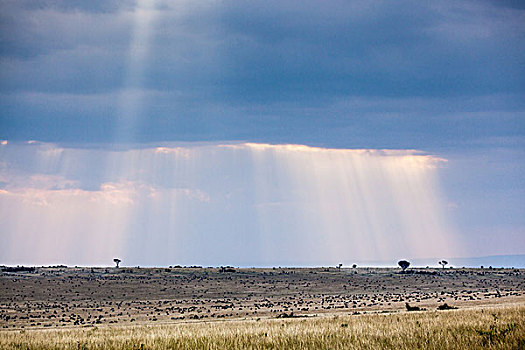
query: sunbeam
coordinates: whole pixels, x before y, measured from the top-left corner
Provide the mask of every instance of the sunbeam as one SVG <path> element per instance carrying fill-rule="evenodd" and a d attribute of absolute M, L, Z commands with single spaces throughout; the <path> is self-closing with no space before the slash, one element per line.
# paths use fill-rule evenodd
<path fill-rule="evenodd" d="M 43 143 L 9 144 L 0 146 L 2 160 L 0 201 L 1 211 L 0 230 L 6 233 L 0 253 L 4 262 L 92 264 L 105 264 L 117 255 L 133 265 L 207 264 L 264 265 L 308 265 L 379 261 L 404 257 L 420 258 L 457 255 L 459 247 L 445 213 L 446 201 L 442 198 L 437 175 L 440 166 L 445 160 L 415 151 L 325 149 L 293 145 L 239 144 L 196 145 L 116 149 L 95 148 L 87 149 L 60 147 Z"/>
<path fill-rule="evenodd" d="M 129 142 L 135 139 L 138 125 L 139 125 L 144 99 L 144 89 L 143 82 L 145 65 L 148 63 L 151 41 L 151 34 L 157 12 L 155 8 L 156 4 L 156 0 L 137 0 L 133 14 L 133 27 L 127 55 L 124 81 L 119 96 L 117 118 L 117 126 L 115 138 L 116 142 Z"/>

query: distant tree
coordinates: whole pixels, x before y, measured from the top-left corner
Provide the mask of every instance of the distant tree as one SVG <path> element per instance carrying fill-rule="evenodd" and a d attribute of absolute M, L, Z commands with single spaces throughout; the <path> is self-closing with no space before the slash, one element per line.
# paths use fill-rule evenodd
<path fill-rule="evenodd" d="M 446 265 L 449 263 L 445 260 L 442 260 L 438 262 L 441 266 L 442 264 L 442 268 L 445 268 L 445 264 Z"/>
<path fill-rule="evenodd" d="M 120 265 L 121 260 L 117 258 L 114 258 L 113 261 L 115 262 L 116 266 L 116 268 L 119 268 L 119 263 Z"/>
<path fill-rule="evenodd" d="M 341 270 L 341 268 L 343 264 L 339 263 L 337 267 L 339 269 L 337 270 Z"/>
<path fill-rule="evenodd" d="M 354 268 L 357 268 L 357 264 L 354 264 L 353 263 L 352 268 L 356 269 Z"/>
<path fill-rule="evenodd" d="M 403 273 L 410 265 L 410 262 L 405 260 L 400 260 L 398 263 L 398 264 L 402 269 Z"/>

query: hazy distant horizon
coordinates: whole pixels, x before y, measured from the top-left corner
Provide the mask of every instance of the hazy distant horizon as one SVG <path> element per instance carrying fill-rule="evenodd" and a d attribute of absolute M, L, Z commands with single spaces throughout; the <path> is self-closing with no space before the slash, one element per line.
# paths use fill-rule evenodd
<path fill-rule="evenodd" d="M 525 254 L 516 254 L 512 255 L 498 255 L 479 257 L 455 258 L 445 258 L 449 263 L 445 268 L 479 268 L 483 265 L 483 268 L 525 268 Z M 241 264 L 232 267 L 241 268 L 314 268 L 337 267 L 332 265 L 322 264 L 296 265 L 277 264 L 269 265 Z M 142 268 L 165 268 L 178 266 L 183 267 L 199 267 L 206 268 L 210 267 L 215 268 L 223 266 L 233 266 L 227 264 L 206 265 L 194 264 L 177 263 L 169 265 L 131 265 L 121 262 L 121 268 L 133 268 L 139 266 Z M 342 268 L 352 268 L 353 264 L 356 264 L 358 268 L 398 268 L 397 261 L 356 262 L 350 264 L 343 264 Z M 45 265 L 36 265 L 20 263 L 16 264 L 5 264 L 0 261 L 0 266 L 10 266 L 43 267 L 62 266 L 84 268 L 94 267 L 99 268 L 114 267 L 114 263 L 109 265 L 109 259 L 107 265 L 66 265 L 58 262 Z M 434 258 L 415 259 L 408 259 L 411 263 L 410 268 L 425 268 L 427 267 L 440 269 L 443 267 L 436 262 L 444 259 Z"/>

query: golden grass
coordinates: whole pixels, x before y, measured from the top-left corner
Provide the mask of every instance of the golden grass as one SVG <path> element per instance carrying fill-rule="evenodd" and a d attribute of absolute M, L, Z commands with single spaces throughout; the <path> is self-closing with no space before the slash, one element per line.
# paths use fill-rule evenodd
<path fill-rule="evenodd" d="M 236 321 L 224 321 L 134 326 L 113 326 L 61 329 L 43 329 L 0 331 L 0 349 L 7 349 L 479 349 L 483 348 L 498 349 L 525 349 L 525 305 L 478 309 L 347 316 L 332 316 L 288 319 L 272 319 Z"/>

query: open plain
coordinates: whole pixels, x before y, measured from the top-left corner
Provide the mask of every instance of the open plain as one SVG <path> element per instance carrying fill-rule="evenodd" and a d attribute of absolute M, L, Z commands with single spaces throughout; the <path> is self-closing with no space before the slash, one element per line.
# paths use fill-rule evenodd
<path fill-rule="evenodd" d="M 365 325 L 377 323 L 378 331 L 388 334 L 388 329 L 397 323 L 407 325 L 428 324 L 427 331 L 436 330 L 446 315 L 453 315 L 457 325 L 468 319 L 475 323 L 470 346 L 488 344 L 483 334 L 499 327 L 505 335 L 514 333 L 514 346 L 524 340 L 522 327 L 525 310 L 525 271 L 521 269 L 409 269 L 405 274 L 394 268 L 266 268 L 262 269 L 176 268 L 87 268 L 46 267 L 31 271 L 3 272 L 0 281 L 0 344 L 5 348 L 69 348 L 82 344 L 86 348 L 105 348 L 113 346 L 105 341 L 90 339 L 86 332 L 117 336 L 115 348 L 140 348 L 141 344 L 149 348 L 188 347 L 168 336 L 174 333 L 191 340 L 190 333 L 195 332 L 205 339 L 223 339 L 214 345 L 192 342 L 196 348 L 253 347 L 265 348 L 280 347 L 278 343 L 290 337 L 299 339 L 297 334 L 318 328 L 317 333 L 339 326 L 329 338 L 343 336 L 342 343 L 334 342 L 331 347 L 350 347 L 349 329 L 359 333 Z M 242 334 L 251 339 L 249 344 L 223 343 L 234 334 Z M 272 329 L 277 329 L 276 337 L 259 344 L 250 336 L 258 337 Z M 302 347 L 319 348 L 319 338 L 310 344 L 306 336 Z M 437 310 L 445 304 L 453 310 Z M 288 334 L 289 326 L 295 329 L 293 334 Z M 157 332 L 157 338 L 147 332 Z M 165 339 L 158 344 L 153 339 Z"/>

